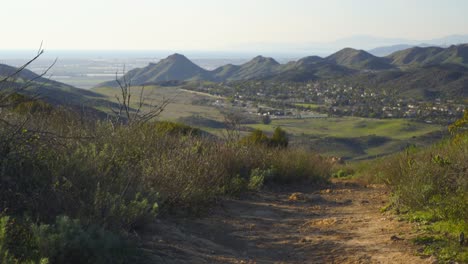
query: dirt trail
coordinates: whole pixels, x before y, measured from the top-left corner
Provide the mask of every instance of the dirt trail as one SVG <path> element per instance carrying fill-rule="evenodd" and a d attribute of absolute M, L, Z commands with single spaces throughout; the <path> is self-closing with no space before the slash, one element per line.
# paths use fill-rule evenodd
<path fill-rule="evenodd" d="M 387 203 L 388 195 L 384 188 L 377 186 L 365 186 L 349 181 L 338 181 L 319 190 L 302 187 L 286 190 L 269 190 L 237 200 L 226 200 L 208 216 L 200 219 L 180 219 L 174 222 L 160 221 L 151 236 L 145 239 L 147 242 L 145 246 L 153 255 L 155 263 L 431 263 L 432 261 L 415 256 L 416 249 L 411 245 L 409 239 L 415 236 L 409 224 L 397 221 L 393 216 L 380 213 L 379 209 Z"/>

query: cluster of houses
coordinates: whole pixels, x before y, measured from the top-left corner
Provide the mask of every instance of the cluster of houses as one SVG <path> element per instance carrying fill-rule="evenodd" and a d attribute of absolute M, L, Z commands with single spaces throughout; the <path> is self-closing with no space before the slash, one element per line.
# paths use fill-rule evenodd
<path fill-rule="evenodd" d="M 323 118 L 329 115 L 338 116 L 354 116 L 378 118 L 411 118 L 429 122 L 437 122 L 441 123 L 451 122 L 461 116 L 467 107 L 464 103 L 439 98 L 429 102 L 412 98 L 403 98 L 397 94 L 384 90 L 380 91 L 361 87 L 354 87 L 350 85 L 334 83 L 331 81 L 302 83 L 286 82 L 259 82 L 254 81 L 234 84 L 222 84 L 218 86 L 196 87 L 211 94 L 221 95 L 231 98 L 232 105 L 248 109 L 249 113 L 260 115 L 268 115 L 274 118 Z M 300 103 L 312 103 L 323 106 L 312 110 L 296 105 Z M 223 100 L 216 100 L 215 106 L 224 106 Z M 259 102 L 264 106 L 258 107 Z"/>

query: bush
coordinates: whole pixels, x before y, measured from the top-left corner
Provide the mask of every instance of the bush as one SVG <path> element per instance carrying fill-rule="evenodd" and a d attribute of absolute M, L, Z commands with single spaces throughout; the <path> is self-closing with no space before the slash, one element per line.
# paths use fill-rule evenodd
<path fill-rule="evenodd" d="M 53 225 L 35 224 L 28 220 L 11 218 L 7 216 L 3 216 L 0 220 L 0 255 L 1 263 L 102 263 L 129 263 L 135 254 L 133 247 L 120 237 L 114 234 L 96 226 L 85 227 L 77 220 L 73 220 L 65 216 L 58 217 Z"/>
<path fill-rule="evenodd" d="M 271 167 L 275 169 L 275 176 L 271 178 L 271 181 L 279 183 L 290 183 L 303 181 L 316 182 L 324 182 L 330 177 L 332 165 L 324 158 L 316 154 L 308 152 L 309 151 L 298 149 L 275 149 L 269 157 L 269 163 Z"/>
<path fill-rule="evenodd" d="M 463 140 L 456 142 L 448 141 L 428 149 L 420 151 L 408 150 L 404 153 L 399 154 L 392 157 L 383 162 L 380 176 L 385 183 L 391 188 L 395 197 L 395 205 L 408 207 L 412 210 L 428 210 L 432 212 L 440 219 L 468 219 L 468 198 L 466 194 L 468 193 L 468 177 L 466 163 L 468 159 L 468 137 Z"/>
<path fill-rule="evenodd" d="M 289 140 L 287 135 L 285 131 L 279 127 L 277 127 L 274 132 L 270 139 L 262 130 L 257 129 L 253 131 L 248 135 L 241 139 L 240 143 L 247 146 L 250 145 L 262 145 L 279 148 L 285 148 L 288 146 Z"/>
<path fill-rule="evenodd" d="M 467 164 L 468 156 L 468 134 L 458 134 L 453 139 L 449 139 L 430 148 L 420 150 L 412 148 L 407 149 L 406 151 L 381 160 L 368 168 L 367 172 L 374 172 L 378 179 L 389 186 L 392 194 L 390 207 L 395 209 L 399 213 L 404 213 L 403 217 L 411 221 L 421 222 L 425 232 L 423 237 L 431 238 L 423 243 L 425 253 L 436 255 L 441 263 L 449 263 L 456 261 L 463 263 L 468 262 L 468 253 L 466 247 L 460 247 L 457 241 L 461 232 L 468 233 L 468 168 Z M 415 241 L 420 244 L 420 239 Z"/>
<path fill-rule="evenodd" d="M 86 227 L 82 226 L 78 220 L 73 220 L 65 216 L 57 217 L 54 225 L 32 225 L 33 240 L 37 248 L 40 257 L 46 257 L 53 263 L 127 263 L 132 253 L 131 247 L 118 236 L 99 227 L 95 226 Z"/>
<path fill-rule="evenodd" d="M 252 131 L 249 135 L 241 139 L 241 144 L 249 146 L 250 145 L 267 145 L 270 143 L 270 139 L 267 136 L 262 130 L 257 129 L 253 131 Z"/>
<path fill-rule="evenodd" d="M 10 230 L 18 237 L 16 245 L 0 242 L 2 258 L 9 261 L 40 261 L 42 257 L 50 259 L 51 263 L 74 259 L 84 262 L 106 262 L 110 253 L 125 246 L 119 240 L 121 236 L 129 238 L 128 234 L 138 232 L 153 223 L 158 214 L 177 213 L 195 213 L 203 210 L 222 195 L 238 195 L 244 191 L 260 189 L 264 183 L 272 182 L 317 181 L 327 178 L 329 174 L 329 164 L 317 155 L 300 150 L 273 148 L 263 141 L 268 138 L 260 131 L 255 133 L 254 141 L 262 144 L 229 144 L 202 136 L 200 131 L 186 126 L 165 122 L 130 125 L 116 125 L 108 122 L 83 119 L 61 109 L 55 109 L 43 115 L 39 112 L 25 114 L 1 112 L 2 118 L 19 127 L 0 127 L 0 211 L 6 210 L 15 221 Z M 105 251 L 100 253 L 98 247 Z"/>
<path fill-rule="evenodd" d="M 250 176 L 249 182 L 248 185 L 248 189 L 254 191 L 260 190 L 263 186 L 265 182 L 275 177 L 276 172 L 275 169 L 271 168 L 267 169 L 261 169 L 257 168 L 253 170 L 252 169 Z"/>
<path fill-rule="evenodd" d="M 274 131 L 274 132 L 270 141 L 270 144 L 275 147 L 280 147 L 285 148 L 288 146 L 289 140 L 287 135 L 285 131 L 279 127 L 277 127 Z"/>

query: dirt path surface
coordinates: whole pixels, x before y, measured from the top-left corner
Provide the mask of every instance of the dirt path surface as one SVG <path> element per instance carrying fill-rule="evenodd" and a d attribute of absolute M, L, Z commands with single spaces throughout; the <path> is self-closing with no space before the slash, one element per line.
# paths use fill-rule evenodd
<path fill-rule="evenodd" d="M 155 263 L 431 263 L 430 259 L 423 259 L 413 255 L 417 251 L 408 240 L 415 236 L 407 223 L 397 221 L 393 216 L 380 213 L 380 209 L 387 202 L 388 194 L 382 186 L 365 186 L 349 181 L 338 181 L 319 190 L 302 187 L 286 190 L 273 190 L 265 191 L 237 200 L 226 200 L 208 216 L 198 219 L 180 219 L 174 222 L 160 221 L 151 236 L 145 239 L 147 242 L 145 246 L 153 255 Z"/>

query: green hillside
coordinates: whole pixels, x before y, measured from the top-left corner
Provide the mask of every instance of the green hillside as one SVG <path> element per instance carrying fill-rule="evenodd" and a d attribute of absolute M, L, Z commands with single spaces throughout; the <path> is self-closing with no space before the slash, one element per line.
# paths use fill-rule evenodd
<path fill-rule="evenodd" d="M 424 99 L 429 100 L 438 97 L 449 98 L 453 99 L 468 96 L 468 69 L 462 66 L 451 64 L 444 64 L 442 65 L 433 65 L 410 69 L 403 71 L 398 70 L 366 73 L 362 73 L 345 78 L 342 80 L 351 84 L 363 87 L 370 87 L 381 90 L 391 90 L 400 94 L 400 95 L 412 97 L 416 99 Z"/>
<path fill-rule="evenodd" d="M 237 70 L 232 72 L 231 75 L 226 75 L 224 76 L 226 80 L 238 80 L 255 79 L 259 79 L 271 76 L 281 70 L 281 65 L 276 61 L 272 58 L 269 58 L 261 56 L 258 56 L 250 61 L 238 67 Z"/>
<path fill-rule="evenodd" d="M 127 80 L 131 80 L 132 84 L 138 85 L 176 80 L 203 80 L 211 78 L 208 72 L 195 64 L 182 55 L 178 54 L 174 54 L 156 63 L 150 63 L 147 67 L 134 69 L 126 73 L 125 77 Z M 114 87 L 118 85 L 116 81 L 114 80 L 104 83 L 98 86 L 109 86 Z"/>
<path fill-rule="evenodd" d="M 447 48 L 433 47 L 416 47 L 396 52 L 386 57 L 390 60 L 392 64 L 401 67 L 416 67 L 429 65 L 442 64 L 458 64 L 463 66 L 468 67 L 468 44 L 463 44 L 461 45 L 454 45 Z"/>
<path fill-rule="evenodd" d="M 365 70 L 384 70 L 394 68 L 389 62 L 386 58 L 377 57 L 370 54 L 362 50 L 357 50 L 350 48 L 345 48 L 325 58 L 326 61 L 343 66 L 354 69 Z"/>
<path fill-rule="evenodd" d="M 290 81 L 299 82 L 323 79 L 338 78 L 351 75 L 357 72 L 356 70 L 348 68 L 347 67 L 331 63 L 330 63 L 319 57 L 313 56 L 304 58 L 296 62 L 292 62 L 285 65 L 280 73 L 273 77 L 272 79 L 279 81 Z"/>

